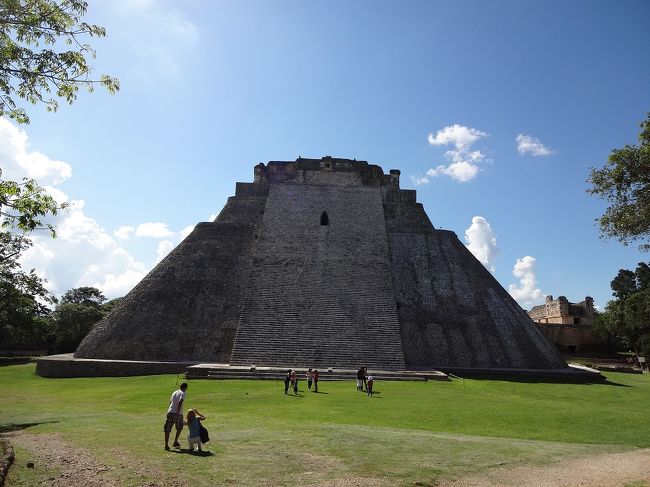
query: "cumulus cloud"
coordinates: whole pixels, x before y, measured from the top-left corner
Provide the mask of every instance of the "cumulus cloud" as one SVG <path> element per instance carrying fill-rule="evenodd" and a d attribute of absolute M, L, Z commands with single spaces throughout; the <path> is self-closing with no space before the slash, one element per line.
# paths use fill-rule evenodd
<path fill-rule="evenodd" d="M 416 186 L 429 183 L 429 178 L 428 178 L 425 176 L 419 177 L 411 176 L 411 180 L 414 185 Z"/>
<path fill-rule="evenodd" d="M 517 260 L 513 269 L 513 275 L 519 279 L 519 285 L 509 284 L 509 291 L 511 296 L 523 306 L 529 306 L 545 297 L 544 293 L 537 287 L 536 274 L 536 259 L 531 256 L 526 256 Z"/>
<path fill-rule="evenodd" d="M 172 232 L 165 223 L 158 222 L 154 223 L 145 223 L 139 224 L 135 230 L 135 236 L 140 237 L 165 238 L 171 237 L 175 235 L 175 232 Z"/>
<path fill-rule="evenodd" d="M 41 186 L 51 186 L 59 184 L 72 176 L 71 166 L 65 162 L 52 159 L 41 153 L 30 149 L 28 143 L 28 137 L 25 131 L 16 127 L 5 118 L 0 118 L 0 165 L 2 169 L 2 177 L 6 179 L 18 180 L 24 177 L 37 179 Z M 58 198 L 63 197 L 60 192 Z"/>
<path fill-rule="evenodd" d="M 545 156 L 549 155 L 553 153 L 553 151 L 542 144 L 540 140 L 534 137 L 529 135 L 519 134 L 516 138 L 517 148 L 518 152 L 523 155 L 528 154 L 535 156 Z"/>
<path fill-rule="evenodd" d="M 157 251 L 157 262 L 159 262 L 171 252 L 175 246 L 175 244 L 168 240 L 163 240 L 158 244 Z"/>
<path fill-rule="evenodd" d="M 134 227 L 130 225 L 126 225 L 120 227 L 112 233 L 117 239 L 122 240 L 126 240 L 131 238 L 132 237 L 135 230 L 135 227 Z"/>
<path fill-rule="evenodd" d="M 181 240 L 184 239 L 194 230 L 195 226 L 196 225 L 190 225 L 186 227 L 179 232 L 179 237 L 180 235 Z"/>
<path fill-rule="evenodd" d="M 454 124 L 437 131 L 436 135 L 429 134 L 427 140 L 431 146 L 453 145 L 454 148 L 446 151 L 444 156 L 451 162 L 447 165 L 442 165 L 429 169 L 426 173 L 430 178 L 445 175 L 459 182 L 466 182 L 474 179 L 480 170 L 480 164 L 487 161 L 486 156 L 479 150 L 472 150 L 471 146 L 480 139 L 488 136 L 488 134 L 477 129 Z M 415 184 L 424 184 L 429 182 L 428 177 L 417 178 Z"/>
<path fill-rule="evenodd" d="M 112 236 L 93 219 L 84 213 L 84 201 L 72 199 L 68 208 L 47 220 L 57 228 L 57 239 L 52 239 L 47 232 L 34 232 L 31 236 L 34 245 L 21 256 L 21 265 L 26 269 L 35 268 L 41 277 L 47 279 L 46 287 L 58 296 L 73 287 L 86 286 L 97 286 L 108 298 L 125 294 L 147 272 L 144 264 L 135 260 L 126 250 L 120 247 Z M 72 176 L 72 169 L 68 163 L 51 158 L 30 148 L 27 133 L 4 118 L 0 118 L 0 166 L 3 171 L 2 178 L 18 180 L 24 177 L 35 178 L 58 202 L 69 201 L 68 195 L 55 186 Z M 129 232 L 122 228 L 122 234 Z"/>
<path fill-rule="evenodd" d="M 469 147 L 475 142 L 482 138 L 487 136 L 487 134 L 476 129 L 454 124 L 455 125 L 448 126 L 438 131 L 434 137 L 432 133 L 429 134 L 427 139 L 430 145 L 434 146 L 439 145 L 446 145 L 453 144 L 458 149 Z"/>
<path fill-rule="evenodd" d="M 495 267 L 494 263 L 498 250 L 496 241 L 496 237 L 488 221 L 484 218 L 480 216 L 476 216 L 472 218 L 472 222 L 465 232 L 465 236 L 466 246 L 479 261 L 491 272 L 495 272 Z"/>
<path fill-rule="evenodd" d="M 114 297 L 126 294 L 146 273 L 145 265 L 137 261 L 110 236 L 95 220 L 83 213 L 83 201 L 76 200 L 72 206 L 56 218 L 57 238 L 53 239 L 43 234 L 36 234 L 31 237 L 35 245 L 23 254 L 21 263 L 25 269 L 35 268 L 41 277 L 47 279 L 47 287 L 53 293 L 59 295 L 72 288 L 82 286 L 93 286 L 98 288 L 108 297 Z"/>

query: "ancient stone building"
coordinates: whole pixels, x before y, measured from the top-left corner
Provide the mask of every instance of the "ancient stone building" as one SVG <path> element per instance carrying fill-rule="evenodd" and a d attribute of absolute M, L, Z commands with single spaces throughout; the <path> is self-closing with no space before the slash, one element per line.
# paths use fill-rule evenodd
<path fill-rule="evenodd" d="M 607 346 L 607 340 L 595 332 L 592 327 L 595 315 L 595 311 L 592 298 L 587 296 L 584 301 L 577 303 L 570 303 L 565 296 L 560 296 L 555 301 L 550 294 L 546 299 L 545 304 L 533 307 L 527 314 L 539 325 L 545 336 L 561 350 L 570 353 L 576 353 L 600 349 Z"/>
<path fill-rule="evenodd" d="M 387 174 L 378 166 L 359 161 L 326 157 L 285 162 L 275 161 L 255 166 L 253 183 L 236 183 L 236 190 L 214 222 L 201 223 L 125 297 L 123 303 L 94 328 L 78 349 L 74 357 L 136 360 L 199 361 L 249 365 L 303 366 L 353 368 L 363 365 L 374 369 L 487 368 L 547 369 L 566 368 L 564 360 L 528 316 L 451 231 L 434 229 L 414 191 L 400 189 L 398 169 Z"/>

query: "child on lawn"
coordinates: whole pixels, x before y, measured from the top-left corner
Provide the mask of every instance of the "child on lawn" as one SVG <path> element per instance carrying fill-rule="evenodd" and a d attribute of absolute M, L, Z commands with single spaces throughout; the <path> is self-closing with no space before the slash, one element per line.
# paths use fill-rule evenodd
<path fill-rule="evenodd" d="M 195 451 L 194 447 L 197 446 L 200 453 L 202 450 L 202 444 L 200 434 L 200 421 L 207 419 L 195 409 L 190 409 L 187 414 L 187 424 L 189 432 L 188 440 L 189 448 L 192 452 Z"/>

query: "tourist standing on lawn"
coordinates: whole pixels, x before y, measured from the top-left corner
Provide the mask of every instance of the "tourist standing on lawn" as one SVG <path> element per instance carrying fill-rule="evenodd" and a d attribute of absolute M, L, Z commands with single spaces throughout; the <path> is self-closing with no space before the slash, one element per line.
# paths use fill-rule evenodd
<path fill-rule="evenodd" d="M 177 427 L 173 447 L 180 447 L 178 440 L 182 429 L 184 421 L 182 410 L 182 406 L 186 396 L 185 392 L 188 387 L 188 383 L 182 383 L 179 388 L 179 389 L 172 393 L 169 404 L 166 421 L 164 426 L 165 440 L 165 450 L 169 450 L 169 437 L 173 426 Z"/>
<path fill-rule="evenodd" d="M 313 373 L 311 368 L 309 368 L 306 374 L 307 386 L 308 384 L 308 390 L 311 391 L 313 380 Z"/>
<path fill-rule="evenodd" d="M 316 394 L 318 391 L 318 387 L 319 375 L 318 370 L 315 369 L 313 372 L 314 391 Z"/>
<path fill-rule="evenodd" d="M 284 380 L 284 394 L 288 394 L 289 387 L 291 379 L 291 375 L 292 371 L 293 370 L 289 369 L 286 374 Z"/>
<path fill-rule="evenodd" d="M 367 395 L 370 397 L 372 397 L 373 393 L 373 389 L 374 381 L 372 376 L 368 376 L 367 381 L 367 388 L 366 386 L 367 391 Z"/>
<path fill-rule="evenodd" d="M 357 372 L 356 390 L 359 391 L 363 391 L 363 387 L 365 379 L 364 370 L 362 366 Z"/>
<path fill-rule="evenodd" d="M 291 380 L 292 387 L 295 395 L 297 395 L 298 389 L 298 380 L 297 373 L 294 371 L 292 371 L 290 376 Z"/>

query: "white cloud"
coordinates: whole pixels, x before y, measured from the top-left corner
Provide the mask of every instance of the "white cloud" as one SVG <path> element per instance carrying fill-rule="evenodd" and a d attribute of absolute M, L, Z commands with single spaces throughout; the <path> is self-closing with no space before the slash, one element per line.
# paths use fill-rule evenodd
<path fill-rule="evenodd" d="M 126 240 L 131 238 L 135 230 L 135 227 L 129 225 L 125 225 L 120 227 L 112 233 L 117 239 L 122 240 Z"/>
<path fill-rule="evenodd" d="M 36 268 L 40 276 L 47 279 L 47 288 L 55 294 L 59 295 L 72 288 L 82 286 L 93 286 L 99 288 L 108 298 L 124 295 L 145 275 L 147 270 L 144 264 L 137 261 L 124 249 L 93 219 L 83 213 L 83 204 L 76 204 L 62 214 L 56 221 L 57 239 L 52 239 L 43 234 L 37 234 L 32 237 L 34 244 L 20 259 L 24 268 Z"/>
<path fill-rule="evenodd" d="M 478 140 L 487 136 L 487 134 L 476 129 L 454 124 L 455 125 L 448 126 L 438 131 L 434 137 L 430 132 L 427 139 L 430 145 L 434 146 L 439 145 L 445 145 L 454 144 L 457 149 L 468 147 Z"/>
<path fill-rule="evenodd" d="M 496 241 L 496 237 L 489 223 L 486 219 L 480 216 L 476 216 L 472 218 L 472 222 L 465 232 L 465 236 L 466 246 L 479 261 L 491 272 L 495 271 L 494 261 L 498 252 Z"/>
<path fill-rule="evenodd" d="M 155 223 L 145 223 L 139 224 L 135 230 L 135 236 L 138 237 L 167 238 L 174 236 L 176 232 L 172 232 L 165 223 L 157 222 Z"/>
<path fill-rule="evenodd" d="M 155 262 L 159 262 L 172 251 L 175 246 L 174 243 L 168 240 L 164 240 L 159 243 L 157 249 L 157 261 Z"/>
<path fill-rule="evenodd" d="M 488 134 L 476 129 L 454 124 L 438 131 L 435 136 L 431 132 L 428 136 L 428 143 L 433 146 L 449 145 L 453 145 L 455 149 L 451 149 L 445 152 L 445 157 L 453 162 L 447 165 L 439 165 L 435 168 L 429 169 L 426 174 L 430 177 L 436 177 L 440 175 L 446 175 L 459 182 L 466 182 L 475 178 L 480 170 L 480 164 L 488 161 L 485 155 L 479 150 L 471 150 L 471 146 L 480 139 L 488 136 Z M 424 181 L 425 178 L 420 178 L 420 184 L 428 181 Z"/>
<path fill-rule="evenodd" d="M 134 284 L 146 274 L 146 268 L 141 262 L 137 262 L 126 250 L 120 247 L 110 234 L 93 219 L 84 214 L 84 200 L 72 200 L 69 207 L 54 217 L 50 217 L 46 220 L 56 226 L 57 238 L 53 240 L 47 232 L 34 232 L 31 236 L 34 245 L 21 255 L 20 264 L 27 270 L 34 268 L 41 277 L 47 280 L 46 287 L 58 296 L 73 287 L 86 286 L 97 286 L 108 298 L 126 294 Z M 71 176 L 72 172 L 70 165 L 64 162 L 54 160 L 29 148 L 27 133 L 4 118 L 0 118 L 0 166 L 3 170 L 3 178 L 17 180 L 26 177 L 33 177 L 60 203 L 69 200 L 68 196 L 56 186 Z"/>
<path fill-rule="evenodd" d="M 70 177 L 72 173 L 71 166 L 64 162 L 52 159 L 39 152 L 30 150 L 28 144 L 28 137 L 25 131 L 16 127 L 5 118 L 0 117 L 0 164 L 2 171 L 2 177 L 6 179 L 17 180 L 27 177 L 37 179 L 40 185 L 45 187 L 59 184 Z"/>
<path fill-rule="evenodd" d="M 428 170 L 427 175 L 431 177 L 435 177 L 439 175 L 446 175 L 459 182 L 466 182 L 471 180 L 476 176 L 479 171 L 479 167 L 477 165 L 464 161 L 458 161 L 446 166 L 441 165 L 434 169 L 434 168 Z"/>
<path fill-rule="evenodd" d="M 513 275 L 521 281 L 518 286 L 513 284 L 509 285 L 509 291 L 512 297 L 523 306 L 529 306 L 545 297 L 544 293 L 537 287 L 536 274 L 536 259 L 530 256 L 526 256 L 517 260 L 513 269 Z"/>
<path fill-rule="evenodd" d="M 427 176 L 417 177 L 411 176 L 411 180 L 414 185 L 416 186 L 429 183 L 429 178 L 425 177 Z"/>
<path fill-rule="evenodd" d="M 553 153 L 553 151 L 542 144 L 540 140 L 534 137 L 529 135 L 519 134 L 516 138 L 518 152 L 523 155 L 528 154 L 535 156 L 545 156 L 549 155 Z"/>
<path fill-rule="evenodd" d="M 184 239 L 194 230 L 195 226 L 196 225 L 190 225 L 186 227 L 179 232 L 179 237 L 180 235 L 181 240 Z"/>

